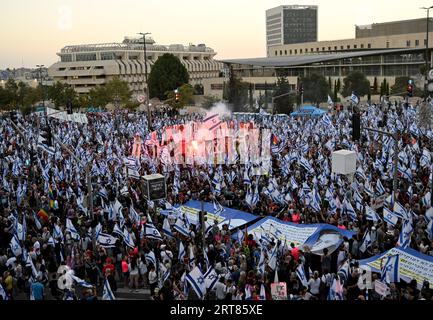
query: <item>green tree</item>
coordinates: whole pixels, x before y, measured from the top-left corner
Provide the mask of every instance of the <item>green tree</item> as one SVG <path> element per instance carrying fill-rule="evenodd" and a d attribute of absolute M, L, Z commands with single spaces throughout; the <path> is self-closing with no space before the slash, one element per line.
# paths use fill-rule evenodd
<path fill-rule="evenodd" d="M 129 88 L 128 84 L 124 81 L 118 78 L 119 77 L 115 77 L 102 86 L 97 86 L 89 91 L 89 104 L 93 107 L 105 107 L 108 103 L 112 103 L 117 106 L 123 105 L 124 106 L 130 102 L 132 94 L 132 92 Z"/>
<path fill-rule="evenodd" d="M 228 102 L 232 105 L 232 111 L 236 112 L 239 111 L 243 111 L 246 104 L 248 100 L 248 84 L 244 82 L 239 78 L 236 75 L 233 71 L 232 65 L 230 67 L 230 76 L 227 91 L 227 98 Z"/>
<path fill-rule="evenodd" d="M 273 97 L 279 97 L 274 99 L 274 112 L 281 114 L 290 114 L 293 110 L 293 106 L 295 98 L 290 95 L 281 96 L 284 94 L 290 93 L 291 89 L 287 77 L 283 75 L 278 78 L 276 90 L 274 92 Z M 326 84 L 326 79 L 325 82 Z"/>
<path fill-rule="evenodd" d="M 56 107 L 65 106 L 68 100 L 70 100 L 75 106 L 77 103 L 77 94 L 73 88 L 69 85 L 68 84 L 57 81 L 50 87 L 48 87 L 47 93 L 49 101 L 50 99 Z"/>
<path fill-rule="evenodd" d="M 331 92 L 332 90 L 332 84 L 331 77 L 328 77 L 328 88 L 329 90 L 327 91 Z"/>
<path fill-rule="evenodd" d="M 6 106 L 10 109 L 14 109 L 18 107 L 19 98 L 18 93 L 19 88 L 15 80 L 10 78 L 5 84 L 6 98 L 6 102 L 7 100 Z"/>
<path fill-rule="evenodd" d="M 148 81 L 149 91 L 149 98 L 157 97 L 161 100 L 167 99 L 166 93 L 171 91 L 183 85 L 188 83 L 189 79 L 189 75 L 187 70 L 177 57 L 171 54 L 167 53 L 158 58 L 158 59 L 152 67 L 149 77 Z"/>
<path fill-rule="evenodd" d="M 193 104 L 194 100 L 193 97 L 195 92 L 193 87 L 189 84 L 184 84 L 178 88 L 179 100 L 177 103 L 175 100 L 175 94 L 174 90 L 168 91 L 165 94 L 168 100 L 168 104 L 176 108 L 181 108 L 185 106 Z"/>
<path fill-rule="evenodd" d="M 363 73 L 356 71 L 352 72 L 351 72 L 348 76 L 343 79 L 344 84 L 343 89 L 343 96 L 347 96 L 351 95 L 352 92 L 354 92 L 359 96 L 363 96 L 369 93 L 370 91 L 370 84 L 369 82 Z"/>
<path fill-rule="evenodd" d="M 337 83 L 337 92 L 340 92 L 341 90 L 341 83 L 340 78 L 338 78 Z"/>
<path fill-rule="evenodd" d="M 334 81 L 333 99 L 334 103 L 337 102 L 338 94 L 338 92 L 337 81 Z"/>
<path fill-rule="evenodd" d="M 378 86 L 377 77 L 374 77 L 373 90 L 374 91 L 371 93 L 376 94 L 380 93 L 378 91 Z"/>
<path fill-rule="evenodd" d="M 325 101 L 327 101 L 327 97 L 330 92 L 329 85 L 324 76 L 314 73 L 313 73 L 305 77 L 300 79 L 303 85 L 304 93 L 304 101 L 308 101 L 312 103 L 319 103 Z"/>
<path fill-rule="evenodd" d="M 381 97 L 382 95 L 386 95 L 387 93 L 387 82 L 386 78 L 384 78 L 381 84 L 380 89 L 380 93 Z"/>
<path fill-rule="evenodd" d="M 201 107 L 205 109 L 210 109 L 213 105 L 219 101 L 219 99 L 217 97 L 213 96 L 205 96 L 204 95 L 203 100 L 201 104 Z"/>

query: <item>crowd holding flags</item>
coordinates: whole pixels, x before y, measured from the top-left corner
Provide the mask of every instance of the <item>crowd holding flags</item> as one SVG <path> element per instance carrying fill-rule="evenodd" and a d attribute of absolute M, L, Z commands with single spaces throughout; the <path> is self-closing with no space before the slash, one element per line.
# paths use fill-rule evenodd
<path fill-rule="evenodd" d="M 170 281 L 180 292 L 180 297 L 193 293 L 201 299 L 205 298 L 218 286 L 219 277 L 230 281 L 239 268 L 254 272 L 268 279 L 284 279 L 279 270 L 286 268 L 285 261 L 294 260 L 290 267 L 301 287 L 310 288 L 310 267 L 302 255 L 295 253 L 303 247 L 277 241 L 281 230 L 267 230 L 254 239 L 241 228 L 231 232 L 231 220 L 226 221 L 229 231 L 221 223 L 207 229 L 205 247 L 197 239 L 200 235 L 199 226 L 190 220 L 190 215 L 177 211 L 174 206 L 197 197 L 197 191 L 209 186 L 210 192 L 207 201 L 212 202 L 216 216 L 222 215 L 227 206 L 258 215 L 268 215 L 295 224 L 332 223 L 342 228 L 359 231 L 356 241 L 360 251 L 349 254 L 356 259 L 368 257 L 384 248 L 378 242 L 378 229 L 400 247 L 419 249 L 416 239 L 427 236 L 432 239 L 432 219 L 423 213 L 430 208 L 430 186 L 424 180 L 429 181 L 431 160 L 428 143 L 421 144 L 421 136 L 433 138 L 433 132 L 418 128 L 415 122 L 416 111 L 413 106 L 404 106 L 400 113 L 393 110 L 384 111 L 375 106 L 366 106 L 362 121 L 377 128 L 377 120 L 387 112 L 386 126 L 389 132 L 406 131 L 420 145 L 401 139 L 396 146 L 392 140 L 373 134 L 365 134 L 366 145 L 353 143 L 350 136 L 350 112 L 340 112 L 315 119 L 280 118 L 265 114 L 252 115 L 245 119 L 225 119 L 216 115 L 200 116 L 156 117 L 153 123 L 154 132 L 139 131 L 144 143 L 140 148 L 131 146 L 138 127 L 147 128 L 145 116 L 137 114 L 113 117 L 110 113 L 93 117 L 92 126 L 65 123 L 61 125 L 54 120 L 50 124 L 83 161 L 79 163 L 63 154 L 58 144 L 53 144 L 54 153 L 39 150 L 37 171 L 42 181 L 36 183 L 36 200 L 29 210 L 23 210 L 33 182 L 20 175 L 20 157 L 24 159 L 25 151 L 20 141 L 12 145 L 9 139 L 0 140 L 1 151 L 12 149 L 10 157 L 1 168 L 7 206 L 12 209 L 5 226 L 10 236 L 7 242 L 8 256 L 27 263 L 33 276 L 40 273 L 36 250 L 46 244 L 55 252 L 54 260 L 69 264 L 79 252 L 83 255 L 93 251 L 90 243 L 95 240 L 99 250 L 116 259 L 112 253 L 114 248 L 124 255 L 137 258 L 141 254 L 147 267 L 154 266 L 159 286 Z M 182 125 L 189 131 L 197 124 L 214 133 L 227 125 L 238 131 L 241 123 L 252 123 L 253 118 L 256 122 L 254 126 L 271 130 L 269 145 L 271 156 L 269 168 L 253 159 L 231 165 L 202 164 L 173 165 L 169 160 L 170 153 L 152 158 L 152 146 L 159 144 L 164 128 Z M 169 192 L 164 202 L 144 202 L 137 177 L 158 171 L 165 175 Z M 331 172 L 330 151 L 343 148 L 357 152 L 357 170 L 353 181 Z M 334 268 L 337 272 L 331 280 L 326 296 L 330 300 L 347 299 L 344 288 L 351 277 L 353 261 L 344 261 Z M 235 297 L 242 299 L 268 299 L 270 287 L 260 279 L 255 286 L 236 287 Z M 399 259 L 385 262 L 381 277 L 386 283 L 399 282 Z M 84 165 L 90 165 L 93 188 L 94 212 L 90 212 L 83 173 Z M 392 156 L 396 147 L 400 149 L 398 158 L 399 182 L 398 194 L 392 194 Z M 114 300 L 115 288 L 103 273 L 103 299 Z M 91 279 L 85 270 L 85 275 L 73 279 L 83 287 Z M 181 260 L 183 282 L 172 267 Z M 24 239 L 35 236 L 41 242 L 33 248 Z M 387 197 L 382 208 L 371 201 L 379 196 Z M 168 246 L 173 253 L 171 257 L 161 255 L 161 246 Z M 375 154 L 367 147 L 378 141 L 380 151 Z M 30 139 L 37 135 L 30 124 L 27 133 Z M 0 135 L 9 137 L 11 130 L 1 127 Z M 350 100 L 358 106 L 359 98 L 353 93 Z M 119 137 L 113 134 L 115 120 L 118 127 Z M 171 212 L 162 218 L 161 209 Z M 346 254 L 353 249 L 347 244 Z M 419 209 L 412 205 L 419 201 Z"/>

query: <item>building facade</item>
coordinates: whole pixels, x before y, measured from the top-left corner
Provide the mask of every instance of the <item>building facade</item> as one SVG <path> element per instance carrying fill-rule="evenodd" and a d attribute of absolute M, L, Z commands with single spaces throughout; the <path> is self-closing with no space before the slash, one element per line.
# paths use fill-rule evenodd
<path fill-rule="evenodd" d="M 60 81 L 71 85 L 78 94 L 88 93 L 90 89 L 98 85 L 103 85 L 114 77 L 118 77 L 127 82 L 134 94 L 143 94 L 145 85 L 145 72 L 143 39 L 126 37 L 122 43 L 112 43 L 66 46 L 58 53 L 60 60 L 49 67 L 48 72 L 54 81 Z M 213 49 L 208 47 L 204 44 L 184 46 L 179 44 L 167 45 L 158 45 L 150 38 L 146 38 L 146 53 L 147 71 L 149 75 L 153 64 L 165 53 L 170 53 L 176 56 L 186 68 L 190 77 L 190 85 L 201 85 L 204 79 L 219 77 L 223 64 L 213 59 L 216 53 Z"/>
<path fill-rule="evenodd" d="M 267 56 L 269 57 L 327 53 L 353 51 L 376 50 L 384 49 L 425 48 L 426 42 L 426 19 L 416 19 L 412 20 L 408 20 L 361 26 L 355 26 L 357 37 L 352 39 L 335 40 L 311 42 L 307 42 L 300 44 L 290 44 L 278 45 L 268 48 Z M 433 47 L 433 19 L 430 20 L 429 27 L 429 47 Z"/>
<path fill-rule="evenodd" d="M 270 51 L 273 46 L 311 42 L 317 41 L 318 27 L 318 6 L 289 5 L 291 6 L 281 6 L 270 9 L 266 11 L 266 40 L 267 50 Z"/>

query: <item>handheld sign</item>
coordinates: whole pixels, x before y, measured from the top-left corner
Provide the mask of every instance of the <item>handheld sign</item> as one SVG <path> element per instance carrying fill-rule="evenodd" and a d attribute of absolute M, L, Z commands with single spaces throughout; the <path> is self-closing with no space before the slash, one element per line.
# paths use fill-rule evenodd
<path fill-rule="evenodd" d="M 286 282 L 280 282 L 278 283 L 272 283 L 271 286 L 271 291 L 272 299 L 275 300 L 287 300 L 287 286 Z"/>

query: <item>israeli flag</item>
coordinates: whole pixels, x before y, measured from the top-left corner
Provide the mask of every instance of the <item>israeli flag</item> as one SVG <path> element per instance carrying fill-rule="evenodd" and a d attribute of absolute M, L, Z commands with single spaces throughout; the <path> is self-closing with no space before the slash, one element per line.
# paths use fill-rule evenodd
<path fill-rule="evenodd" d="M 400 233 L 399 239 L 397 243 L 400 247 L 406 248 L 410 245 L 411 239 L 412 234 L 414 229 L 413 230 L 412 221 L 410 220 L 404 220 L 403 223 L 402 230 Z"/>
<path fill-rule="evenodd" d="M 150 239 L 159 240 L 157 241 L 162 241 L 162 237 L 160 233 L 155 227 L 153 224 L 146 223 L 146 225 L 145 236 Z"/>
<path fill-rule="evenodd" d="M 215 198 L 213 201 L 213 205 L 215 214 L 219 215 L 226 210 L 221 206 L 221 205 Z"/>
<path fill-rule="evenodd" d="M 396 201 L 394 205 L 394 215 L 403 220 L 405 220 L 409 218 L 407 211 L 400 203 Z"/>
<path fill-rule="evenodd" d="M 356 106 L 359 102 L 359 99 L 357 95 L 353 92 L 352 93 L 350 99 L 352 103 L 354 103 Z"/>
<path fill-rule="evenodd" d="M 247 185 L 251 185 L 251 181 L 248 174 L 248 169 L 245 168 L 244 175 L 244 184 Z"/>
<path fill-rule="evenodd" d="M 422 202 L 425 207 L 430 207 L 431 205 L 431 194 L 429 190 L 428 194 L 427 192 L 422 199 Z"/>
<path fill-rule="evenodd" d="M 140 225 L 141 220 L 139 215 L 135 209 L 134 208 L 132 204 L 131 204 L 129 212 L 129 217 L 137 226 Z"/>
<path fill-rule="evenodd" d="M 306 278 L 304 267 L 304 265 L 300 263 L 296 269 L 296 273 L 301 282 L 303 286 L 308 288 L 308 282 Z"/>
<path fill-rule="evenodd" d="M 115 300 L 115 297 L 112 291 L 109 283 L 107 278 L 106 277 L 104 284 L 102 298 L 102 300 Z"/>
<path fill-rule="evenodd" d="M 108 234 L 107 234 L 100 232 L 97 238 L 97 241 L 101 246 L 106 247 L 115 247 L 115 244 L 117 240 L 118 239 L 114 237 Z"/>
<path fill-rule="evenodd" d="M 376 185 L 376 191 L 378 195 L 386 194 L 384 193 L 386 192 L 380 180 L 380 179 L 378 179 Z"/>
<path fill-rule="evenodd" d="M 21 226 L 21 232 L 18 233 L 19 240 L 24 241 L 25 241 L 27 232 L 27 224 L 25 214 L 23 214 L 23 222 Z"/>
<path fill-rule="evenodd" d="M 92 288 L 93 286 L 92 284 L 88 283 L 87 282 L 72 274 L 70 275 L 73 280 L 77 283 L 77 285 L 87 288 Z"/>
<path fill-rule="evenodd" d="M 42 226 L 34 211 L 32 213 L 34 221 L 35 221 L 35 224 L 38 230 L 39 230 L 43 227 Z"/>
<path fill-rule="evenodd" d="M 367 220 L 370 220 L 376 222 L 381 220 L 380 216 L 369 206 L 366 206 L 366 214 Z"/>
<path fill-rule="evenodd" d="M 179 261 L 183 261 L 184 258 L 186 254 L 184 246 L 181 240 L 179 243 L 179 248 L 178 259 Z"/>
<path fill-rule="evenodd" d="M 51 235 L 47 242 L 47 245 L 54 247 L 55 247 L 55 242 L 52 236 Z"/>
<path fill-rule="evenodd" d="M 204 276 L 198 267 L 194 267 L 191 272 L 188 273 L 185 278 L 194 290 L 199 298 L 203 300 L 205 293 L 206 295 L 206 284 Z"/>
<path fill-rule="evenodd" d="M 396 225 L 398 221 L 398 217 L 390 210 L 388 208 L 384 207 L 383 210 L 383 217 L 384 221 L 391 225 L 395 226 Z"/>
<path fill-rule="evenodd" d="M 56 241 L 60 240 L 62 242 L 64 239 L 62 231 L 59 226 L 60 225 L 55 224 L 54 227 L 53 233 L 53 237 Z"/>
<path fill-rule="evenodd" d="M 206 287 L 208 290 L 212 290 L 217 282 L 218 280 L 218 275 L 213 267 L 209 267 L 207 271 L 204 275 Z"/>
<path fill-rule="evenodd" d="M 330 96 L 328 94 L 328 100 L 327 101 L 328 105 L 333 105 L 333 102 Z"/>
<path fill-rule="evenodd" d="M 123 238 L 124 235 L 123 232 L 120 228 L 117 223 L 115 223 L 113 229 L 113 234 L 115 234 Z"/>
<path fill-rule="evenodd" d="M 176 231 L 183 235 L 187 237 L 189 237 L 191 236 L 189 231 L 186 226 L 186 224 L 180 217 L 178 218 L 177 218 L 176 222 L 173 227 Z"/>
<path fill-rule="evenodd" d="M 70 219 L 66 219 L 66 229 L 69 233 L 70 231 L 71 238 L 76 241 L 79 241 L 80 239 L 80 234 L 78 232 Z"/>
<path fill-rule="evenodd" d="M 272 251 L 268 261 L 268 265 L 272 270 L 276 270 L 277 262 L 278 245 L 276 243 Z"/>
<path fill-rule="evenodd" d="M 145 259 L 148 263 L 152 264 L 156 267 L 157 266 L 156 262 L 156 258 L 154 252 L 152 251 L 148 251 L 150 252 L 145 254 Z"/>
<path fill-rule="evenodd" d="M 172 233 L 170 224 L 167 218 L 165 218 L 163 222 L 162 232 L 168 236 L 172 238 L 173 238 L 173 233 Z"/>
<path fill-rule="evenodd" d="M 337 276 L 337 278 L 334 278 L 331 286 L 329 290 L 327 300 L 343 300 L 343 288 L 340 281 Z"/>
<path fill-rule="evenodd" d="M 382 282 L 386 282 L 388 284 L 394 283 L 398 283 L 400 281 L 399 266 L 399 256 L 397 253 L 396 255 L 388 256 L 385 264 L 382 268 L 381 273 L 381 280 Z"/>
<path fill-rule="evenodd" d="M 344 199 L 343 204 L 344 209 L 345 207 L 346 213 L 351 219 L 353 221 L 357 220 L 357 216 L 355 211 L 353 207 L 349 201 L 345 200 Z"/>
<path fill-rule="evenodd" d="M 367 248 L 371 246 L 372 242 L 371 240 L 370 233 L 369 231 L 366 231 L 363 238 L 363 241 L 359 249 L 363 254 L 367 249 Z"/>
<path fill-rule="evenodd" d="M 349 269 L 350 265 L 349 264 L 349 260 L 346 260 L 340 267 L 338 270 L 337 274 L 342 276 L 342 277 L 346 282 L 349 278 Z"/>
<path fill-rule="evenodd" d="M 18 237 L 15 235 L 14 235 L 11 240 L 10 245 L 11 250 L 15 257 L 17 257 L 22 254 L 22 249 L 19 243 Z"/>
<path fill-rule="evenodd" d="M 8 297 L 1 283 L 0 285 L 0 296 L 1 296 L 3 301 L 8 300 Z"/>
<path fill-rule="evenodd" d="M 192 245 L 191 245 L 188 247 L 189 251 L 189 265 L 191 269 L 195 267 L 196 265 L 195 260 L 196 262 L 195 258 Z"/>
<path fill-rule="evenodd" d="M 133 249 L 135 248 L 135 245 L 130 233 L 128 231 L 126 228 L 124 228 L 123 233 L 123 240 L 126 246 L 127 246 Z"/>

